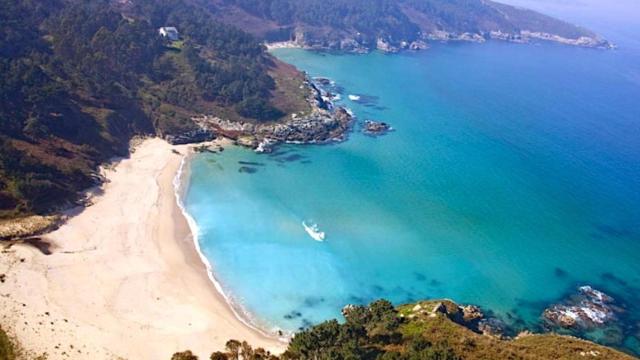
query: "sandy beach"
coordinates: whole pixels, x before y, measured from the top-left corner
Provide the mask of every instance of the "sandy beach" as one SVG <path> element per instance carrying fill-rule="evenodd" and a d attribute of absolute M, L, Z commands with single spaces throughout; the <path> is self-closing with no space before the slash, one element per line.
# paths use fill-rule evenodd
<path fill-rule="evenodd" d="M 0 274 L 4 274 L 4 281 L 0 285 L 0 321 L 33 356 L 46 353 L 49 359 L 169 359 L 174 352 L 189 349 L 202 358 L 208 358 L 212 351 L 221 350 L 228 339 L 244 340 L 277 353 L 283 351 L 286 344 L 260 334 L 237 319 L 221 294 L 216 291 L 194 246 L 188 224 L 176 203 L 173 182 L 182 160 L 190 151 L 189 146 L 172 146 L 160 139 L 147 139 L 137 146 L 131 157 L 120 161 L 104 171 L 107 181 L 93 198 L 93 205 L 79 210 L 60 229 L 42 238 L 51 245 L 49 256 L 29 245 L 16 245 L 4 250 L 0 257 Z"/>
<path fill-rule="evenodd" d="M 284 41 L 282 42 L 268 42 L 264 44 L 268 50 L 280 49 L 293 48 L 302 48 L 304 47 L 292 41 Z"/>

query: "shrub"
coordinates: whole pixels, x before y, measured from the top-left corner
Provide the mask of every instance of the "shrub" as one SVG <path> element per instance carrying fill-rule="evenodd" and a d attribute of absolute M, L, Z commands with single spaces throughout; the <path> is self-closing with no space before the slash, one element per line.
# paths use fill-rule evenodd
<path fill-rule="evenodd" d="M 188 351 L 179 352 L 172 355 L 171 360 L 198 360 L 198 357 L 191 352 L 192 351 L 186 350 Z"/>
<path fill-rule="evenodd" d="M 15 346 L 7 335 L 1 327 L 0 330 L 0 359 L 5 360 L 12 360 L 16 359 L 16 350 Z"/>

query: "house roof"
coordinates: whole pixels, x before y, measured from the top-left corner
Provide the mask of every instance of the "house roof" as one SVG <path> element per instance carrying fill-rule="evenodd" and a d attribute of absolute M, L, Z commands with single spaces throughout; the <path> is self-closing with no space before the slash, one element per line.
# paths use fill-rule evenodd
<path fill-rule="evenodd" d="M 173 32 L 177 33 L 178 32 L 176 28 L 174 27 L 161 27 L 160 30 L 164 30 L 166 32 Z"/>

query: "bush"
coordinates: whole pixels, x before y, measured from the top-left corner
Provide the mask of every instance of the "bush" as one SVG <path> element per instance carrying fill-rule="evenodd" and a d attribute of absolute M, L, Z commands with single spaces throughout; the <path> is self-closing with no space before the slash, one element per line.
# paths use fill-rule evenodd
<path fill-rule="evenodd" d="M 276 120 L 285 115 L 284 113 L 270 105 L 263 99 L 256 96 L 253 96 L 243 100 L 236 105 L 236 110 L 241 116 L 255 119 L 263 121 L 271 121 Z"/>
<path fill-rule="evenodd" d="M 15 346 L 7 335 L 1 327 L 0 330 L 0 359 L 5 360 L 12 360 L 16 359 L 16 350 Z"/>
<path fill-rule="evenodd" d="M 187 350 L 188 351 L 179 352 L 174 354 L 171 358 L 171 360 L 198 360 L 198 357 L 194 355 L 191 351 Z"/>

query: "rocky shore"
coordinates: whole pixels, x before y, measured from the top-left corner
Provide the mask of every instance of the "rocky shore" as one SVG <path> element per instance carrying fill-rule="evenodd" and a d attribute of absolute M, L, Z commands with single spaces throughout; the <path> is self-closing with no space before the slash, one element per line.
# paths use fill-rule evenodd
<path fill-rule="evenodd" d="M 239 145 L 249 147 L 261 152 L 269 152 L 277 143 L 318 144 L 345 140 L 348 132 L 351 128 L 353 118 L 349 111 L 341 107 L 335 107 L 309 79 L 306 83 L 309 89 L 309 95 L 308 100 L 312 108 L 309 113 L 294 113 L 289 118 L 275 122 L 262 123 L 245 121 L 232 121 L 214 116 L 205 115 L 194 118 L 194 121 L 202 127 L 203 131 L 219 135 L 234 140 Z"/>
<path fill-rule="evenodd" d="M 617 315 L 623 312 L 621 308 L 615 305 L 615 300 L 610 296 L 589 286 L 582 286 L 578 288 L 578 293 L 570 297 L 561 303 L 552 305 L 544 311 L 543 317 L 548 324 L 553 326 L 583 330 L 589 330 L 605 326 L 617 320 Z"/>
<path fill-rule="evenodd" d="M 476 333 L 492 337 L 501 338 L 505 338 L 506 325 L 499 319 L 487 316 L 482 311 L 478 306 L 472 305 L 460 305 L 450 300 L 445 299 L 443 300 L 436 300 L 422 301 L 407 309 L 401 313 L 401 316 L 409 319 L 434 318 L 439 316 L 443 316 L 456 323 L 463 326 Z M 349 306 L 343 309 L 343 314 L 349 311 Z"/>
<path fill-rule="evenodd" d="M 491 40 L 505 41 L 515 43 L 553 42 L 565 45 L 599 49 L 614 49 L 614 45 L 605 39 L 595 36 L 582 36 L 575 38 L 570 38 L 544 32 L 524 30 L 513 32 L 494 31 L 484 32 L 453 32 L 437 30 L 427 33 L 420 33 L 416 39 L 394 39 L 390 36 L 384 37 L 378 37 L 375 41 L 370 41 L 355 34 L 346 33 L 328 35 L 315 33 L 310 31 L 299 30 L 295 32 L 294 40 L 275 44 L 269 48 L 287 47 L 327 51 L 340 51 L 354 53 L 366 53 L 376 50 L 388 53 L 395 53 L 407 50 L 413 51 L 429 49 L 429 42 L 467 42 L 482 43 Z"/>

